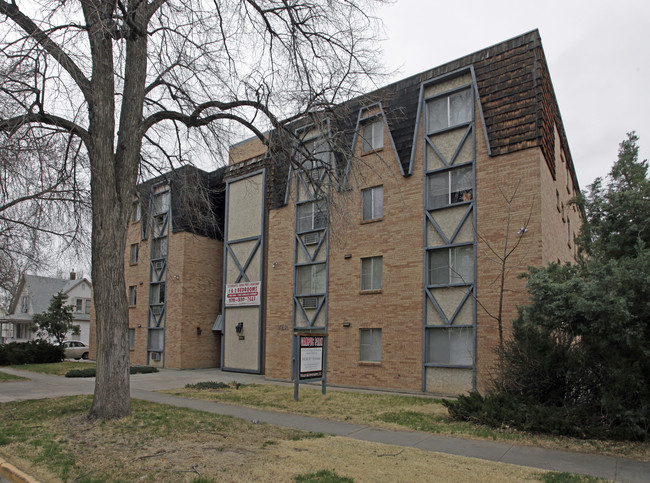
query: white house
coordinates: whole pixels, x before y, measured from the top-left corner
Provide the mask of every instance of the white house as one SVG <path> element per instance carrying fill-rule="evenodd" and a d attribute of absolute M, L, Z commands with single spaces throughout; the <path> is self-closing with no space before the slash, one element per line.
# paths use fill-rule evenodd
<path fill-rule="evenodd" d="M 85 278 L 77 279 L 75 273 L 71 273 L 70 279 L 63 279 L 30 275 L 25 275 L 21 281 L 17 292 L 9 308 L 9 313 L 5 316 L 0 315 L 0 339 L 3 343 L 14 342 L 24 342 L 34 339 L 35 335 L 31 328 L 33 314 L 40 314 L 48 309 L 52 297 L 60 291 L 68 296 L 67 303 L 74 307 L 73 318 L 73 324 L 80 326 L 80 335 L 69 334 L 69 339 L 89 343 L 90 333 L 91 283 Z"/>

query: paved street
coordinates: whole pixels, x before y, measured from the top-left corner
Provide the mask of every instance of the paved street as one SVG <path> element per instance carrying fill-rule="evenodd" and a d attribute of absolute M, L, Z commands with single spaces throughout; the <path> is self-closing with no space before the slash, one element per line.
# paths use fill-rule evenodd
<path fill-rule="evenodd" d="M 506 443 L 450 437 L 421 432 L 388 430 L 369 426 L 249 408 L 206 401 L 193 400 L 154 391 L 184 387 L 186 384 L 204 381 L 219 381 L 227 383 L 235 380 L 242 383 L 273 383 L 258 375 L 224 372 L 218 369 L 197 370 L 166 370 L 153 374 L 139 374 L 131 376 L 131 393 L 134 398 L 236 417 L 304 430 L 342 436 L 360 440 L 389 444 L 538 468 L 555 471 L 580 473 L 622 482 L 650 482 L 650 464 L 624 458 L 594 455 L 514 445 Z M 58 377 L 8 369 L 1 369 L 6 372 L 30 378 L 30 381 L 4 383 L 0 385 L 0 402 L 45 398 L 79 394 L 92 394 L 94 386 L 94 379 Z"/>

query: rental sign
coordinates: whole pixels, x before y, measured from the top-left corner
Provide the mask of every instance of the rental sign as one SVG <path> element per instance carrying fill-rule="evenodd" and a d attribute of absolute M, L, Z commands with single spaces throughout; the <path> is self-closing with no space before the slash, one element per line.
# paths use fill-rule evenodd
<path fill-rule="evenodd" d="M 225 305 L 228 307 L 243 306 L 255 306 L 260 305 L 261 282 L 246 282 L 234 284 L 226 284 L 226 298 Z"/>

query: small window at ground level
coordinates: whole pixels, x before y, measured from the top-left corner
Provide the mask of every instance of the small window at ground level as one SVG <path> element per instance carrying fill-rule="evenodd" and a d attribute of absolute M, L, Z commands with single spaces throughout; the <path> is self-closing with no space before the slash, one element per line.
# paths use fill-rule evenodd
<path fill-rule="evenodd" d="M 366 221 L 383 217 L 383 186 L 376 186 L 378 187 L 369 188 L 362 190 L 362 220 Z"/>
<path fill-rule="evenodd" d="M 129 286 L 129 305 L 131 306 L 135 306 L 137 302 L 137 286 Z"/>
<path fill-rule="evenodd" d="M 381 349 L 382 329 L 374 328 L 369 329 L 360 329 L 360 361 L 365 362 L 381 362 Z"/>
<path fill-rule="evenodd" d="M 364 125 L 362 128 L 362 152 L 364 153 L 382 148 L 384 144 L 383 138 L 384 128 L 383 122 L 380 118 Z"/>
<path fill-rule="evenodd" d="M 428 252 L 428 285 L 438 285 L 462 283 L 469 284 L 473 282 L 474 274 L 474 253 L 473 246 L 465 246 L 437 249 Z"/>
<path fill-rule="evenodd" d="M 135 330 L 134 328 L 130 328 L 128 329 L 129 341 L 129 347 L 130 349 L 134 349 L 135 347 Z"/>
<path fill-rule="evenodd" d="M 382 289 L 382 272 L 383 258 L 380 256 L 377 257 L 365 258 L 360 261 L 362 262 L 361 269 L 361 290 L 378 290 Z"/>
<path fill-rule="evenodd" d="M 473 362 L 473 328 L 469 327 L 465 328 L 452 328 L 436 328 L 427 330 L 427 362 L 448 365 L 472 366 Z"/>
<path fill-rule="evenodd" d="M 464 166 L 437 173 L 428 175 L 427 184 L 427 205 L 429 210 L 440 208 L 459 203 L 470 201 L 473 199 L 473 186 L 474 182 L 472 166 Z"/>

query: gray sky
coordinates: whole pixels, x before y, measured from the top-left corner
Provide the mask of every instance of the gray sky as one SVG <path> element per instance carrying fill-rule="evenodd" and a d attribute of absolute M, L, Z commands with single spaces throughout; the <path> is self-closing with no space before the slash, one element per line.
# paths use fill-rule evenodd
<path fill-rule="evenodd" d="M 581 188 L 585 189 L 598 176 L 606 176 L 617 157 L 618 146 L 629 131 L 635 130 L 640 138 L 640 159 L 650 158 L 650 2 L 646 0 L 591 1 L 557 0 L 534 1 L 524 0 L 505 0 L 450 2 L 434 0 L 397 0 L 392 4 L 382 7 L 377 13 L 385 24 L 386 38 L 383 44 L 385 66 L 389 70 L 400 69 L 391 81 L 424 71 L 537 28 L 540 32 L 542 42 Z"/>

